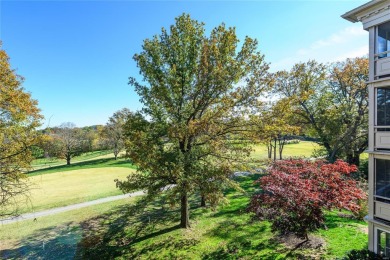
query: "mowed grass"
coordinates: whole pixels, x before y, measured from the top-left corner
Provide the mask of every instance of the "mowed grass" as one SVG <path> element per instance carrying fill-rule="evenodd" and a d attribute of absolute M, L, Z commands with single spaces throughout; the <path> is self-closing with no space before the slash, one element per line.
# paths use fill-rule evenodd
<path fill-rule="evenodd" d="M 116 188 L 114 180 L 117 179 L 123 180 L 134 171 L 134 169 L 122 167 L 105 167 L 101 168 L 90 168 L 65 171 L 59 171 L 49 174 L 37 174 L 28 178 L 32 186 L 30 200 L 23 209 L 24 212 L 38 211 L 58 207 L 89 201 L 110 196 L 122 194 L 120 190 Z"/>
<path fill-rule="evenodd" d="M 252 215 L 245 211 L 252 193 L 257 191 L 257 185 L 252 182 L 260 175 L 237 178 L 245 193 L 227 189 L 226 194 L 230 203 L 220 207 L 215 211 L 198 207 L 199 197 L 193 197 L 191 201 L 191 228 L 187 230 L 180 229 L 178 225 L 180 216 L 178 208 L 171 208 L 164 204 L 164 199 L 155 201 L 143 210 L 139 212 L 140 203 L 133 200 L 123 200 L 94 206 L 46 217 L 40 218 L 35 222 L 30 220 L 8 225 L 0 226 L 0 258 L 21 258 L 36 259 L 40 258 L 55 259 L 71 259 L 75 258 L 88 259 L 270 259 L 332 259 L 343 256 L 347 251 L 364 248 L 367 244 L 367 236 L 363 230 L 367 227 L 364 222 L 338 216 L 338 212 L 331 212 L 327 214 L 327 230 L 320 230 L 313 235 L 321 236 L 326 242 L 320 249 L 304 249 L 287 246 L 281 242 L 277 235 L 271 232 L 270 222 L 252 220 Z"/>
<path fill-rule="evenodd" d="M 86 169 L 96 168 L 115 167 L 120 167 L 125 168 L 136 169 L 136 167 L 128 160 L 122 158 L 115 160 L 112 156 L 108 158 L 100 158 L 88 160 L 80 162 L 75 162 L 70 165 L 63 165 L 53 166 L 42 169 L 30 171 L 27 176 L 34 176 L 38 175 L 55 173 L 60 172 L 79 170 Z"/>
<path fill-rule="evenodd" d="M 337 211 L 327 213 L 326 225 L 328 229 L 320 229 L 314 233 L 325 238 L 328 244 L 327 247 L 326 254 L 330 259 L 332 256 L 336 256 L 340 257 L 344 255 L 347 247 L 349 250 L 356 249 L 362 249 L 368 247 L 368 227 L 366 222 L 362 220 L 357 220 L 340 216 L 341 213 Z"/>
<path fill-rule="evenodd" d="M 102 150 L 104 151 L 96 151 L 85 153 L 82 154 L 71 159 L 71 163 L 75 163 L 80 162 L 97 159 L 100 159 L 113 158 L 113 154 L 111 151 L 107 150 Z M 62 165 L 66 165 L 66 160 L 64 159 L 52 158 L 39 158 L 41 159 L 37 159 L 33 160 L 32 165 L 31 165 L 34 170 L 44 169 L 44 168 Z"/>
<path fill-rule="evenodd" d="M 284 146 L 283 153 L 283 158 L 298 157 L 304 157 L 308 158 L 312 156 L 313 156 L 313 152 L 317 149 L 321 148 L 320 147 L 317 143 L 309 141 L 300 141 L 300 143 L 294 144 L 287 144 Z M 257 144 L 253 146 L 253 151 L 251 155 L 252 158 L 257 159 L 266 159 L 268 158 L 268 154 L 266 145 L 262 144 Z M 278 146 L 277 148 L 277 159 L 279 159 Z"/>
<path fill-rule="evenodd" d="M 195 196 L 191 198 L 191 228 L 187 230 L 180 229 L 177 224 L 181 221 L 179 208 L 166 205 L 163 197 L 150 204 L 143 210 L 139 211 L 143 203 L 136 203 L 137 199 L 126 199 L 102 204 L 40 218 L 36 221 L 28 220 L 12 224 L 0 226 L 0 259 L 167 259 L 321 259 L 334 259 L 353 249 L 361 249 L 367 246 L 366 222 L 340 217 L 338 212 L 327 212 L 326 230 L 320 230 L 312 235 L 322 237 L 326 242 L 320 249 L 296 249 L 281 242 L 277 234 L 271 232 L 270 222 L 264 221 L 254 221 L 251 214 L 246 212 L 250 197 L 259 188 L 254 182 L 260 175 L 253 175 L 237 179 L 245 193 L 227 189 L 226 195 L 230 203 L 214 210 L 199 207 L 199 198 Z M 34 211 L 67 205 L 122 193 L 115 188 L 114 178 L 123 179 L 135 170 L 129 161 L 123 159 L 115 161 L 109 158 L 102 158 L 75 163 L 70 166 L 62 165 L 30 173 L 30 180 L 40 189 L 32 190 Z M 285 146 L 285 158 L 292 156 L 310 156 L 317 144 L 309 142 Z M 266 147 L 256 146 L 257 152 L 254 156 L 267 157 Z"/>
<path fill-rule="evenodd" d="M 50 216 L 39 218 L 35 221 L 31 220 L 27 220 L 11 224 L 0 226 L 0 259 L 73 259 L 77 251 L 78 245 L 82 239 L 85 226 L 83 226 L 85 221 L 93 221 L 93 218 L 97 217 L 103 214 L 111 214 L 117 211 L 118 207 L 133 203 L 134 198 L 130 198 L 101 204 L 61 213 Z"/>

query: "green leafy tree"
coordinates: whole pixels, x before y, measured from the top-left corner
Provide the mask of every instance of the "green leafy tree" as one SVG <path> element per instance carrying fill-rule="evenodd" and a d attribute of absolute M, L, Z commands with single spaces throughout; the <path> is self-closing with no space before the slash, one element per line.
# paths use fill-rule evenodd
<path fill-rule="evenodd" d="M 330 90 L 332 103 L 329 109 L 330 112 L 335 111 L 334 113 L 338 115 L 338 123 L 337 127 L 338 133 L 334 137 L 334 150 L 343 157 L 350 163 L 360 165 L 360 155 L 368 148 L 368 90 L 367 86 L 368 76 L 368 58 L 355 58 L 332 64 L 328 80 L 328 85 Z"/>
<path fill-rule="evenodd" d="M 28 189 L 25 172 L 30 168 L 30 164 L 33 159 L 32 148 L 39 140 L 39 134 L 36 129 L 40 124 L 41 117 L 37 101 L 32 99 L 30 94 L 25 91 L 22 86 L 23 78 L 15 73 L 10 67 L 9 58 L 4 50 L 0 50 L 0 216 L 11 215 L 15 214 L 21 198 L 27 197 Z"/>
<path fill-rule="evenodd" d="M 289 99 L 283 98 L 285 99 L 280 99 L 272 103 L 268 106 L 263 106 L 261 110 L 257 113 L 250 116 L 250 121 L 253 123 L 251 136 L 254 141 L 262 143 L 267 146 L 268 158 L 276 161 L 278 153 L 279 160 L 283 158 L 283 153 L 284 147 L 290 136 L 299 133 L 300 127 L 295 123 L 293 111 Z"/>
<path fill-rule="evenodd" d="M 77 128 L 75 124 L 70 122 L 65 122 L 58 127 L 53 130 L 51 141 L 52 151 L 54 157 L 65 159 L 68 165 L 72 164 L 71 163 L 71 159 L 75 156 L 82 154 L 84 148 L 86 143 L 87 143 L 80 128 Z"/>
<path fill-rule="evenodd" d="M 239 41 L 233 28 L 226 28 L 224 24 L 213 29 L 208 37 L 205 35 L 204 24 L 191 19 L 189 15 L 184 14 L 176 18 L 176 24 L 171 26 L 169 32 L 163 28 L 161 34 L 145 40 L 140 53 L 134 56 L 146 86 L 130 77 L 130 84 L 134 86 L 144 106 L 142 110 L 130 116 L 125 128 L 127 155 L 138 168 L 137 174 L 129 175 L 127 181 L 117 181 L 117 186 L 124 191 L 146 189 L 149 197 L 157 196 L 165 189 L 171 203 L 180 203 L 181 213 L 181 228 L 190 227 L 188 198 L 192 193 L 201 193 L 204 199 L 213 207 L 224 200 L 222 190 L 227 186 L 238 186 L 228 178 L 234 169 L 238 168 L 249 154 L 250 147 L 243 142 L 237 145 L 236 137 L 247 128 L 243 115 L 248 113 L 250 108 L 258 103 L 258 98 L 266 85 L 268 65 L 264 62 L 264 58 L 257 50 L 257 40 L 246 37 L 239 50 L 238 45 Z"/>
<path fill-rule="evenodd" d="M 368 60 L 365 58 L 356 58 L 332 64 L 328 67 L 315 61 L 311 61 L 294 65 L 290 72 L 284 71 L 276 73 L 275 91 L 283 98 L 288 98 L 293 106 L 293 110 L 296 117 L 295 121 L 306 129 L 310 135 L 318 138 L 320 143 L 325 149 L 329 160 L 334 161 L 338 158 L 345 158 L 349 163 L 353 163 L 359 166 L 359 156 L 367 147 L 368 100 L 367 95 L 366 81 L 368 80 Z"/>
<path fill-rule="evenodd" d="M 125 123 L 131 112 L 129 109 L 125 108 L 122 109 L 114 113 L 109 119 L 107 124 L 106 125 L 104 133 L 109 145 L 113 151 L 116 160 L 119 153 L 124 147 L 123 128 Z"/>
<path fill-rule="evenodd" d="M 98 135 L 97 126 L 89 126 L 81 128 L 81 134 L 84 141 L 83 142 L 83 152 L 92 152 L 97 149 Z"/>

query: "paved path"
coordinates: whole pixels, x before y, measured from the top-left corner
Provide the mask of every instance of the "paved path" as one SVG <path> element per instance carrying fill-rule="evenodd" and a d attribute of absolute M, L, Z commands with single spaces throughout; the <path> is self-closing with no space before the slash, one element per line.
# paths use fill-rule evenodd
<path fill-rule="evenodd" d="M 42 211 L 31 213 L 22 214 L 22 215 L 8 219 L 6 219 L 0 220 L 0 224 L 3 225 L 25 220 L 38 218 L 41 217 L 55 214 L 81 208 L 90 206 L 103 203 L 122 199 L 130 197 L 139 196 L 143 195 L 145 193 L 142 191 L 138 191 L 136 192 L 130 193 L 122 195 L 113 196 L 99 199 L 91 201 L 75 204 L 62 207 L 50 209 Z"/>

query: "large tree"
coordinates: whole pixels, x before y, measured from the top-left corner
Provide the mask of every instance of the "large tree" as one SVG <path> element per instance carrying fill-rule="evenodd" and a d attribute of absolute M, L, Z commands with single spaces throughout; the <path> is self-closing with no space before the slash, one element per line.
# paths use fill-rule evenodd
<path fill-rule="evenodd" d="M 109 146 L 113 151 L 116 160 L 119 153 L 124 147 L 123 128 L 125 123 L 131 112 L 129 109 L 125 108 L 122 109 L 114 113 L 109 119 L 104 132 L 105 132 L 104 136 L 107 138 Z"/>
<path fill-rule="evenodd" d="M 142 52 L 134 56 L 143 78 L 142 84 L 134 78 L 130 78 L 130 84 L 134 86 L 144 106 L 141 111 L 130 116 L 125 128 L 127 154 L 138 167 L 138 172 L 129 176 L 127 181 L 117 181 L 117 185 L 124 191 L 139 189 L 146 189 L 150 197 L 158 195 L 169 185 L 168 198 L 173 202 L 181 202 L 181 227 L 185 228 L 189 227 L 189 212 L 188 197 L 196 192 L 201 194 L 211 207 L 217 205 L 223 198 L 222 189 L 228 185 L 235 185 L 229 178 L 232 172 L 249 153 L 250 147 L 243 142 L 239 144 L 235 141 L 238 134 L 247 129 L 243 119 L 249 108 L 256 104 L 263 90 L 267 76 L 268 65 L 264 62 L 264 58 L 257 50 L 257 41 L 247 36 L 240 47 L 234 28 L 227 28 L 222 24 L 211 31 L 210 36 L 205 35 L 204 24 L 191 19 L 189 15 L 184 14 L 176 18 L 176 24 L 171 26 L 169 32 L 163 28 L 161 34 L 144 41 Z"/>
<path fill-rule="evenodd" d="M 264 143 L 267 147 L 268 157 L 270 159 L 276 160 L 278 153 L 279 159 L 282 159 L 284 147 L 286 143 L 291 136 L 299 133 L 300 129 L 299 125 L 294 122 L 294 116 L 289 99 L 284 98 L 272 102 L 267 106 L 262 106 L 262 109 L 249 117 L 252 123 L 250 137 L 256 142 Z"/>
<path fill-rule="evenodd" d="M 368 146 L 368 90 L 367 86 L 368 76 L 368 58 L 356 58 L 354 59 L 348 59 L 342 62 L 337 62 L 332 65 L 328 81 L 328 85 L 331 91 L 332 105 L 327 114 L 334 113 L 338 115 L 338 123 L 339 135 L 335 135 L 335 149 L 337 154 L 339 154 L 347 160 L 347 162 L 359 165 L 360 154 L 364 152 Z"/>
<path fill-rule="evenodd" d="M 96 150 L 97 148 L 98 137 L 98 133 L 97 126 L 87 126 L 82 128 L 81 129 L 81 133 L 83 141 L 83 152 L 92 152 Z"/>
<path fill-rule="evenodd" d="M 288 98 L 291 102 L 293 111 L 296 115 L 296 122 L 305 127 L 311 135 L 318 138 L 321 145 L 325 148 L 329 160 L 334 161 L 338 158 L 344 158 L 350 163 L 359 164 L 359 155 L 367 148 L 367 126 L 368 104 L 366 82 L 368 79 L 368 60 L 365 58 L 355 58 L 340 62 L 334 63 L 328 66 L 312 61 L 296 64 L 289 72 L 283 71 L 276 73 L 276 78 L 275 91 L 283 98 Z"/>
<path fill-rule="evenodd" d="M 80 155 L 83 151 L 83 146 L 87 143 L 80 128 L 77 128 L 75 124 L 71 122 L 64 122 L 59 127 L 55 128 L 52 134 L 52 146 L 57 148 L 54 151 L 56 157 L 66 159 L 67 165 L 71 165 L 71 159 L 75 156 Z"/>
<path fill-rule="evenodd" d="M 30 94 L 25 91 L 22 86 L 23 78 L 15 73 L 15 71 L 11 69 L 8 56 L 4 50 L 0 50 L 0 216 L 14 214 L 19 199 L 24 197 L 21 195 L 26 195 L 28 191 L 28 186 L 25 180 L 25 172 L 30 168 L 30 164 L 33 158 L 31 148 L 37 142 L 39 135 L 36 130 L 39 125 L 42 118 L 39 110 L 37 106 L 37 101 L 32 99 Z"/>

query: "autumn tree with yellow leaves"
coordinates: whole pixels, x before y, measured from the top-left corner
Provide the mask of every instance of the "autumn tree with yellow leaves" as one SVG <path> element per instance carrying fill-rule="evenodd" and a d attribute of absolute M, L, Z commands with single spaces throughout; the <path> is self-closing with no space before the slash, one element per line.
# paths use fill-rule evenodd
<path fill-rule="evenodd" d="M 277 73 L 273 92 L 281 98 L 289 100 L 293 114 L 295 115 L 295 122 L 304 127 L 309 135 L 318 138 L 319 144 L 323 146 L 326 151 L 327 157 L 330 161 L 334 161 L 338 158 L 346 159 L 348 163 L 359 165 L 359 155 L 364 152 L 368 144 L 368 92 L 366 84 L 368 80 L 368 58 L 354 58 L 339 62 L 333 63 L 328 66 L 312 60 L 305 63 L 296 63 L 290 71 L 281 71 Z"/>
<path fill-rule="evenodd" d="M 240 45 L 234 28 L 228 28 L 223 24 L 213 29 L 208 37 L 205 33 L 204 24 L 192 19 L 188 15 L 184 14 L 176 18 L 176 23 L 170 27 L 169 31 L 163 28 L 161 34 L 145 40 L 141 52 L 133 56 L 143 77 L 142 82 L 130 77 L 130 83 L 141 98 L 143 110 L 129 116 L 125 129 L 127 155 L 137 167 L 137 173 L 130 175 L 126 181 L 117 181 L 118 187 L 127 192 L 142 189 L 147 190 L 148 197 L 154 197 L 166 190 L 168 198 L 172 204 L 176 203 L 180 204 L 181 214 L 180 227 L 186 228 L 190 227 L 188 199 L 191 194 L 201 194 L 206 203 L 212 207 L 224 200 L 223 189 L 236 184 L 228 177 L 244 163 L 250 152 L 249 141 L 242 140 L 237 142 L 238 135 L 249 129 L 245 118 L 257 104 L 269 79 L 268 74 L 268 66 L 264 61 L 264 57 L 257 50 L 258 45 L 257 41 L 248 37 Z"/>
<path fill-rule="evenodd" d="M 30 168 L 30 164 L 33 158 L 31 149 L 32 145 L 37 143 L 39 135 L 36 130 L 39 125 L 42 118 L 40 111 L 37 106 L 37 101 L 31 98 L 30 94 L 26 92 L 22 86 L 23 78 L 15 73 L 15 71 L 10 67 L 9 58 L 5 51 L 1 49 L 0 52 L 0 216 L 12 215 L 16 213 L 20 200 L 26 197 L 28 189 L 25 172 Z"/>

